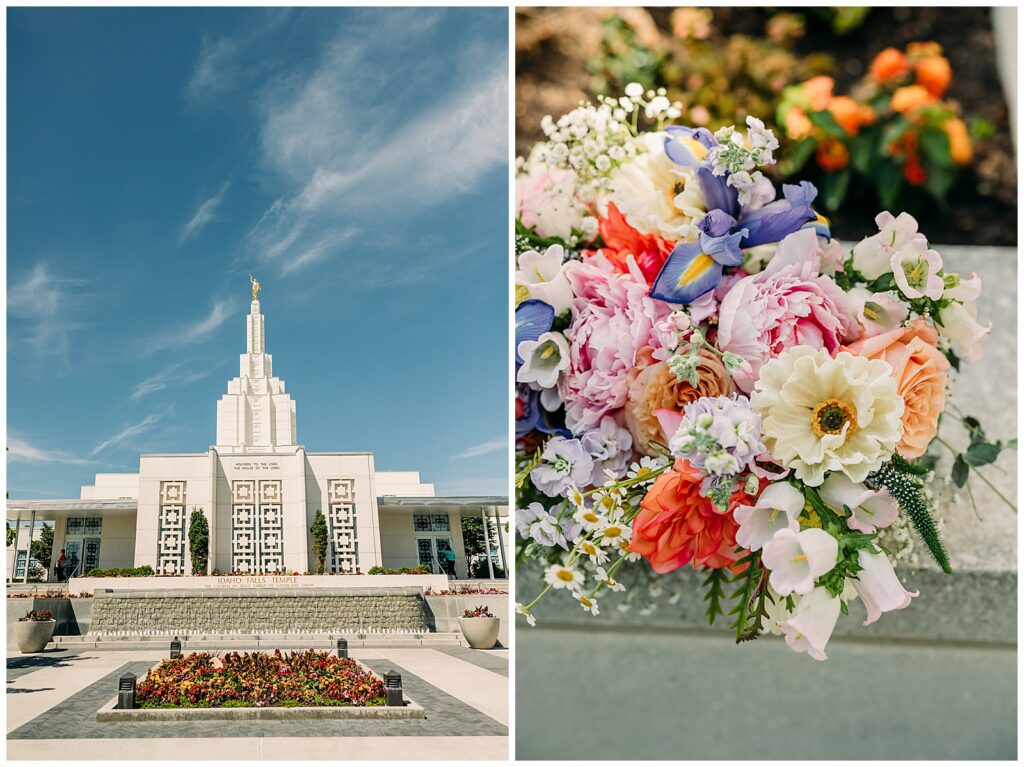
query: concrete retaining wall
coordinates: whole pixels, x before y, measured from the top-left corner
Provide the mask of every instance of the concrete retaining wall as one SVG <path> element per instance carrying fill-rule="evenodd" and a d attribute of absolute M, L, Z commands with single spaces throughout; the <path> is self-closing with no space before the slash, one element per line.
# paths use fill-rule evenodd
<path fill-rule="evenodd" d="M 201 589 L 229 588 L 234 589 L 301 588 L 351 588 L 418 587 L 421 591 L 428 588 L 434 591 L 449 589 L 448 576 L 435 574 L 425 575 L 401 574 L 396 575 L 326 575 L 304 576 L 274 575 L 202 576 L 188 576 L 172 577 L 154 576 L 144 577 L 72 578 L 68 583 L 68 590 L 72 593 L 94 592 L 98 589 L 123 591 Z"/>
<path fill-rule="evenodd" d="M 26 597 L 6 599 L 7 640 L 8 648 L 16 645 L 14 626 L 29 610 L 49 610 L 57 621 L 54 632 L 54 636 L 77 636 L 87 633 L 91 617 L 92 599 L 86 598 L 82 599 Z"/>
<path fill-rule="evenodd" d="M 426 595 L 425 600 L 433 616 L 434 624 L 437 632 L 460 632 L 458 621 L 465 609 L 471 609 L 481 605 L 486 605 L 491 613 L 500 619 L 500 627 L 498 641 L 506 648 L 510 646 L 509 635 L 509 599 L 507 594 L 481 594 L 475 595 L 440 596 Z"/>

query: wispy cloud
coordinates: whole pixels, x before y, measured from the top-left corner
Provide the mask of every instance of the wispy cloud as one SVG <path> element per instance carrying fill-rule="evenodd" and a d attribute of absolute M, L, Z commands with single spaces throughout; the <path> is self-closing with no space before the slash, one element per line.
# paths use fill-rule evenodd
<path fill-rule="evenodd" d="M 72 331 L 86 327 L 76 319 L 81 302 L 80 295 L 71 290 L 86 285 L 88 281 L 80 278 L 54 275 L 46 263 L 40 262 L 20 280 L 9 287 L 7 301 L 9 315 L 22 323 L 22 327 L 12 327 L 9 335 L 11 343 L 24 343 L 38 360 L 57 360 L 66 368 L 70 363 L 70 336 Z"/>
<path fill-rule="evenodd" d="M 64 451 L 48 449 L 34 445 L 23 439 L 8 434 L 7 444 L 8 450 L 8 458 L 13 461 L 19 461 L 35 463 L 55 463 L 71 465 L 96 465 L 96 461 L 80 458 Z"/>
<path fill-rule="evenodd" d="M 468 448 L 452 456 L 452 460 L 471 458 L 507 449 L 509 444 L 507 434 L 488 441 Z"/>
<path fill-rule="evenodd" d="M 426 209 L 473 189 L 483 176 L 507 163 L 507 62 L 490 48 L 468 41 L 451 60 L 426 61 L 415 52 L 438 45 L 439 14 L 416 11 L 375 12 L 371 25 L 346 24 L 309 74 L 277 79 L 263 91 L 261 141 L 264 162 L 282 180 L 282 193 L 266 211 L 249 237 L 249 248 L 266 261 L 276 263 L 284 274 L 335 254 L 342 244 L 324 235 L 347 217 L 387 219 Z M 436 92 L 439 82 L 449 83 L 447 91 L 425 100 L 421 91 Z M 381 36 L 390 40 L 386 56 L 377 43 Z M 411 51 L 410 56 L 394 57 L 395 48 Z"/>
<path fill-rule="evenodd" d="M 162 414 L 153 414 L 139 422 L 125 426 L 121 431 L 109 438 L 100 442 L 91 452 L 90 455 L 95 455 L 106 449 L 122 444 L 134 437 L 146 431 L 161 420 Z"/>
<path fill-rule="evenodd" d="M 181 348 L 204 340 L 222 325 L 232 314 L 236 302 L 231 299 L 224 299 L 215 301 L 208 314 L 196 320 L 162 331 L 154 337 L 146 340 L 143 345 L 142 354 L 147 355 L 168 349 Z"/>
<path fill-rule="evenodd" d="M 185 98 L 187 103 L 194 106 L 210 103 L 255 76 L 271 63 L 268 56 L 264 55 L 254 60 L 246 55 L 253 47 L 265 40 L 266 36 L 276 30 L 292 15 L 293 9 L 266 9 L 261 14 L 261 21 L 244 33 L 234 36 L 227 36 L 214 39 L 205 36 L 202 41 L 200 51 L 185 89 Z"/>
<path fill-rule="evenodd" d="M 197 235 L 206 224 L 213 220 L 217 209 L 230 186 L 230 182 L 225 182 L 217 193 L 203 202 L 189 221 L 183 226 L 178 243 L 182 243 Z"/>
<path fill-rule="evenodd" d="M 155 392 L 174 387 L 185 386 L 203 379 L 209 375 L 209 370 L 197 370 L 190 372 L 184 372 L 186 364 L 179 362 L 167 367 L 136 385 L 131 395 L 132 400 L 137 400 Z"/>

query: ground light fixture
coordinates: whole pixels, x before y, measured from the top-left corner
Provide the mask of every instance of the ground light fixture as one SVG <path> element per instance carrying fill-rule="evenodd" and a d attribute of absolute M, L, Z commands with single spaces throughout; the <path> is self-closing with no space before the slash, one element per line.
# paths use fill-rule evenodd
<path fill-rule="evenodd" d="M 403 706 L 404 704 L 401 675 L 393 669 L 384 674 L 383 679 L 386 692 L 386 706 Z"/>
<path fill-rule="evenodd" d="M 178 658 L 182 656 L 182 644 L 179 637 L 176 635 L 170 643 L 170 658 L 173 659 Z"/>
<path fill-rule="evenodd" d="M 118 709 L 135 709 L 135 701 L 137 677 L 132 673 L 127 673 L 120 677 L 118 685 Z"/>
<path fill-rule="evenodd" d="M 348 644 L 347 640 L 343 638 L 339 638 L 337 641 L 337 656 L 340 658 L 348 658 Z"/>

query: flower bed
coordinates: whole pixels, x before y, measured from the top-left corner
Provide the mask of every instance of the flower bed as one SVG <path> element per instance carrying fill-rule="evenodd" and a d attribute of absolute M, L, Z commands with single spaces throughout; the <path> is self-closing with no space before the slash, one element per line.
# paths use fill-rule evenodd
<path fill-rule="evenodd" d="M 232 652 L 220 657 L 205 653 L 195 653 L 162 661 L 138 686 L 136 698 L 141 708 L 199 708 L 345 706 L 369 707 L 385 705 L 385 690 L 382 680 L 351 659 L 337 657 L 326 652 L 311 650 L 283 654 L 276 649 L 273 654 Z"/>

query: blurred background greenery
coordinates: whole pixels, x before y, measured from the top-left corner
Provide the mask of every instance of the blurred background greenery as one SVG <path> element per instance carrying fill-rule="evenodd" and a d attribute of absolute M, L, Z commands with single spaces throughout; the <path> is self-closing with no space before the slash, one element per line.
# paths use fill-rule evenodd
<path fill-rule="evenodd" d="M 548 113 L 556 117 L 598 94 L 618 95 L 629 81 L 667 89 L 669 98 L 683 105 L 682 123 L 716 128 L 741 123 L 750 113 L 774 128 L 782 144 L 779 164 L 772 169 L 777 181 L 805 178 L 817 183 L 837 237 L 851 239 L 864 235 L 879 209 L 909 210 L 933 243 L 1016 244 L 1016 170 L 1009 111 L 997 70 L 991 8 L 667 8 L 521 8 L 516 11 L 516 112 L 517 152 L 524 155 L 541 136 L 540 119 Z"/>

